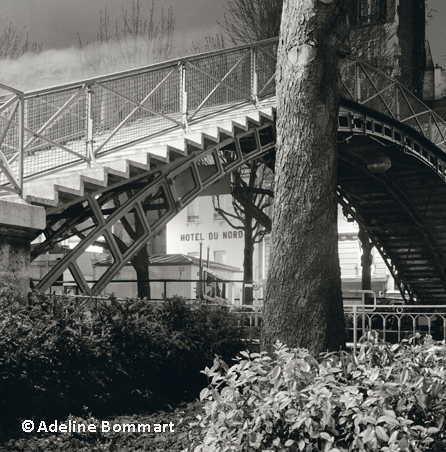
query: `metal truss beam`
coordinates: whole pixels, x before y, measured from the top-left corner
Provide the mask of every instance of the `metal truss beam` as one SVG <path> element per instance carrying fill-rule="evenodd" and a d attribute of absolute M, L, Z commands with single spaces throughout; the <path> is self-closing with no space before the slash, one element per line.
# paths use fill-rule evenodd
<path fill-rule="evenodd" d="M 43 291 L 49 288 L 67 269 L 82 292 L 89 295 L 98 295 L 122 268 L 129 261 L 180 211 L 211 185 L 250 161 L 269 153 L 276 146 L 275 127 L 273 123 L 267 123 L 239 134 L 203 151 L 198 151 L 185 158 L 101 190 L 48 215 L 48 226 L 45 231 L 46 241 L 35 248 L 34 253 L 36 255 L 72 237 L 78 237 L 82 240 L 40 281 L 36 288 Z M 96 284 L 90 287 L 82 274 L 78 261 L 90 246 L 99 244 L 110 253 L 111 264 Z"/>
<path fill-rule="evenodd" d="M 338 202 L 352 217 L 364 231 L 366 231 L 371 241 L 380 254 L 385 264 L 393 278 L 403 299 L 407 302 L 413 300 L 414 294 L 410 286 L 404 285 L 404 283 L 399 276 L 400 269 L 397 261 L 387 254 L 387 253 L 380 242 L 379 238 L 375 235 L 375 231 L 369 229 L 365 220 L 361 215 L 360 210 L 355 199 L 351 197 L 340 188 L 338 188 Z M 406 290 L 409 297 L 407 301 Z"/>

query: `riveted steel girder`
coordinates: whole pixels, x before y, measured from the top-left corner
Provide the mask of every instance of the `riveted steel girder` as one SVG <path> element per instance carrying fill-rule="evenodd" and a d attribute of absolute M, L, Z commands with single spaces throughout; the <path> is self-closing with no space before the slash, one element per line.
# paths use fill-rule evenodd
<path fill-rule="evenodd" d="M 99 294 L 127 262 L 180 211 L 211 185 L 248 162 L 269 153 L 276 146 L 275 126 L 271 121 L 260 126 L 252 128 L 203 151 L 198 151 L 175 162 L 88 195 L 77 201 L 56 209 L 48 214 L 48 226 L 45 232 L 46 240 L 35 249 L 36 255 L 72 237 L 77 237 L 81 240 L 76 247 L 68 252 L 40 282 L 36 288 L 40 290 L 46 290 L 68 269 L 82 292 L 91 295 Z M 100 245 L 109 252 L 110 264 L 98 282 L 91 287 L 82 274 L 78 261 L 91 245 Z"/>

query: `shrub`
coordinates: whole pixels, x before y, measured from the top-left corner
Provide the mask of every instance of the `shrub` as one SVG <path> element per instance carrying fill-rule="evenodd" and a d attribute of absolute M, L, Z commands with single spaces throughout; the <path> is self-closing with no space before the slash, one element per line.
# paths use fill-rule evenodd
<path fill-rule="evenodd" d="M 25 305 L 13 297 L 0 297 L 0 375 L 2 383 L 0 387 L 0 425 L 11 424 L 19 417 L 49 419 L 56 417 L 65 418 L 71 410 L 76 411 L 86 404 L 95 403 L 105 397 L 104 384 L 107 372 L 111 367 L 107 348 L 101 335 L 83 335 L 88 320 L 84 307 L 71 298 L 63 297 L 51 297 L 35 293 L 32 305 Z"/>
<path fill-rule="evenodd" d="M 211 363 L 216 353 L 228 360 L 244 348 L 236 318 L 225 310 L 211 311 L 200 305 L 190 305 L 180 297 L 175 297 L 158 307 L 143 300 L 129 299 L 119 303 L 113 296 L 106 302 L 79 301 L 71 297 L 34 293 L 30 304 L 26 305 L 20 302 L 9 288 L 0 293 L 0 426 L 17 425 L 17 419 L 40 419 L 44 420 L 65 419 L 69 414 L 78 415 L 86 405 L 96 417 L 118 413 L 156 409 L 163 404 L 195 398 L 207 380 L 199 371 Z"/>
<path fill-rule="evenodd" d="M 256 354 L 243 353 L 235 365 L 230 368 L 218 358 L 212 368 L 204 371 L 209 380 L 209 386 L 201 391 L 200 398 L 205 401 L 206 415 L 191 425 L 190 438 L 192 445 L 190 451 L 305 451 L 423 451 L 432 450 L 433 445 L 441 446 L 446 433 L 444 422 L 446 407 L 445 343 L 434 342 L 429 336 L 420 344 L 404 343 L 391 346 L 378 340 L 376 333 L 372 332 L 365 338 L 357 358 L 345 352 L 324 354 L 319 363 L 304 349 L 290 349 L 278 343 L 275 348 L 275 356 L 273 360 L 264 353 Z"/>

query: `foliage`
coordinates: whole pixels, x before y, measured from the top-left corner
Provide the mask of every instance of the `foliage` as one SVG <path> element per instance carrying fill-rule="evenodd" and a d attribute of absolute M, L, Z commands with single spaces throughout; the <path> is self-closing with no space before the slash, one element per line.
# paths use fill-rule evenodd
<path fill-rule="evenodd" d="M 179 296 L 157 306 L 142 300 L 129 299 L 120 303 L 113 297 L 103 302 L 81 301 L 65 296 L 57 297 L 34 293 L 31 305 L 24 305 L 6 289 L 0 293 L 0 379 L 0 426 L 17 425 L 17 419 L 65 419 L 69 413 L 80 414 L 86 405 L 98 416 L 129 410 L 136 412 L 146 409 L 153 409 L 163 404 L 194 398 L 206 380 L 198 372 L 218 354 L 229 360 L 244 347 L 234 314 L 222 310 L 212 311 L 199 305 L 189 305 Z"/>
<path fill-rule="evenodd" d="M 434 342 L 429 336 L 420 344 L 405 342 L 391 346 L 378 340 L 375 332 L 370 332 L 363 341 L 359 354 L 355 357 L 344 352 L 323 354 L 319 363 L 304 349 L 290 349 L 278 342 L 275 347 L 275 359 L 264 354 L 251 354 L 243 352 L 237 363 L 230 368 L 221 360 L 216 360 L 213 367 L 204 371 L 209 380 L 209 386 L 201 391 L 200 398 L 206 402 L 206 414 L 191 426 L 190 438 L 195 446 L 188 450 L 201 451 L 259 450 L 278 451 L 383 451 L 387 452 L 432 450 L 433 444 L 441 447 L 446 434 L 444 422 L 446 407 L 446 381 L 445 377 L 446 349 L 444 343 Z"/>
<path fill-rule="evenodd" d="M 104 433 L 101 428 L 101 421 L 87 412 L 80 417 L 70 416 L 66 421 L 58 423 L 68 424 L 70 420 L 78 425 L 85 424 L 85 433 L 81 431 L 63 433 L 57 432 L 46 433 L 42 432 L 23 435 L 19 438 L 12 438 L 0 443 L 0 452 L 27 452 L 43 450 L 47 452 L 102 451 L 104 450 L 122 452 L 120 451 L 135 452 L 141 451 L 156 452 L 162 451 L 177 452 L 183 451 L 187 444 L 187 434 L 188 424 L 194 420 L 196 415 L 203 414 L 202 403 L 197 401 L 189 403 L 181 403 L 174 410 L 160 411 L 150 414 L 142 414 L 109 418 L 110 431 Z M 112 431 L 114 424 L 152 424 L 166 421 L 174 424 L 173 432 L 167 431 L 162 434 L 148 432 L 133 434 Z M 96 432 L 89 432 L 87 426 L 92 424 L 96 425 Z"/>

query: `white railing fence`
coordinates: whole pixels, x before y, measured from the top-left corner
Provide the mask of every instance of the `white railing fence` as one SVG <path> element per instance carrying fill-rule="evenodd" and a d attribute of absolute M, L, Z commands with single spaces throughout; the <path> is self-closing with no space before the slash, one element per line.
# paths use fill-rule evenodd
<path fill-rule="evenodd" d="M 243 104 L 259 105 L 259 100 L 276 95 L 275 75 L 278 40 L 275 38 L 248 45 L 185 57 L 149 66 L 54 87 L 24 93 L 0 83 L 0 192 L 22 194 L 23 179 L 35 178 L 69 164 L 83 161 L 91 165 L 103 155 L 126 147 L 176 128 L 187 130 L 193 122 Z M 366 107 L 413 129 L 442 150 L 446 152 L 446 122 L 433 112 L 398 81 L 364 62 L 346 59 L 341 70 L 341 94 L 344 99 Z M 446 156 L 442 162 L 410 140 L 402 145 L 411 147 L 444 175 L 446 164 Z M 354 123 L 359 128 L 366 126 Z"/>

